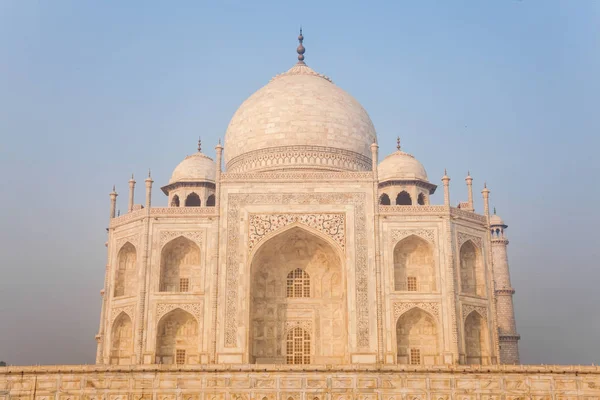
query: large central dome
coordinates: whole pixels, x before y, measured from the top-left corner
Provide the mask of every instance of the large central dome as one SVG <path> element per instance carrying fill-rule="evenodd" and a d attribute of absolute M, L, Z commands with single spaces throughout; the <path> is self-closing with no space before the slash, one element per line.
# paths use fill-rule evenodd
<path fill-rule="evenodd" d="M 247 99 L 235 113 L 228 127 L 225 138 L 225 161 L 228 172 L 311 169 L 311 170 L 360 171 L 371 170 L 371 154 L 370 145 L 376 142 L 376 132 L 367 112 L 353 97 L 332 83 L 330 79 L 314 71 L 304 64 L 302 54 L 298 49 L 302 59 L 288 71 L 273 78 L 270 82 Z"/>

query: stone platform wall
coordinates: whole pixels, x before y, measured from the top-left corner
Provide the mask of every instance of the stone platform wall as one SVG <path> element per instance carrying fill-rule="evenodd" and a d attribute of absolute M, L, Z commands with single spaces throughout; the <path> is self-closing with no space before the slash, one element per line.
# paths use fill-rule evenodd
<path fill-rule="evenodd" d="M 339 367 L 315 366 L 265 366 L 206 365 L 202 366 L 135 366 L 130 368 L 97 366 L 0 367 L 0 400 L 290 400 L 400 400 L 600 400 L 600 368 L 575 366 L 510 366 L 476 367 L 453 366 L 425 367 L 390 366 L 380 367 L 351 366 Z"/>

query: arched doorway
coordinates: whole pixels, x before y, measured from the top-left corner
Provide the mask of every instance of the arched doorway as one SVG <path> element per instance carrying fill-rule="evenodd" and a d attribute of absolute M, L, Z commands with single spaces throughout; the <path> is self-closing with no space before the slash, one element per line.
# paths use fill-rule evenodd
<path fill-rule="evenodd" d="M 114 297 L 130 296 L 135 294 L 136 282 L 136 274 L 137 256 L 135 247 L 128 241 L 119 251 L 117 259 L 117 267 L 115 275 L 114 293 Z"/>
<path fill-rule="evenodd" d="M 480 314 L 475 311 L 472 311 L 465 320 L 465 342 L 466 364 L 489 364 L 489 357 L 488 332 L 486 321 Z"/>
<path fill-rule="evenodd" d="M 163 364 L 195 364 L 198 360 L 198 324 L 195 318 L 189 313 L 180 309 L 175 309 L 162 317 L 157 327 L 156 346 L 156 363 Z"/>
<path fill-rule="evenodd" d="M 122 311 L 113 323 L 111 334 L 110 360 L 110 364 L 123 365 L 127 365 L 132 363 L 133 347 L 133 331 L 131 318 L 125 313 Z"/>
<path fill-rule="evenodd" d="M 485 292 L 481 254 L 478 248 L 474 245 L 472 241 L 468 240 L 460 247 L 460 271 L 461 289 L 462 293 L 483 296 Z"/>
<path fill-rule="evenodd" d="M 326 240 L 307 230 L 299 227 L 293 227 L 269 239 L 261 245 L 252 258 L 249 295 L 250 301 L 249 359 L 251 363 L 271 363 L 276 364 L 297 363 L 339 364 L 345 361 L 347 353 L 347 316 L 342 264 L 339 250 Z M 302 342 L 302 349 L 310 351 L 299 356 L 299 347 L 293 347 L 293 352 L 289 353 L 288 341 L 290 332 L 297 340 Z"/>
<path fill-rule="evenodd" d="M 438 333 L 437 324 L 434 318 L 429 314 L 418 308 L 414 308 L 409 311 L 401 315 L 397 322 L 396 329 L 397 351 L 397 360 L 398 364 L 423 365 L 432 365 L 438 363 Z"/>
<path fill-rule="evenodd" d="M 199 283 L 200 249 L 195 243 L 188 239 L 180 236 L 166 244 L 161 253 L 160 278 L 159 287 L 159 291 L 164 292 L 191 292 Z"/>

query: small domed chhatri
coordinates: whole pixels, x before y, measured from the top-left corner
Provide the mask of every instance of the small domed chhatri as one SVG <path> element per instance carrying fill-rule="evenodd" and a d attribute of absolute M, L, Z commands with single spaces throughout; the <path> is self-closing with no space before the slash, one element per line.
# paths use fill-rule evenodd
<path fill-rule="evenodd" d="M 201 151 L 201 140 L 198 140 L 198 152 L 188 156 L 175 168 L 169 181 L 169 184 L 161 188 L 163 192 L 169 197 L 169 205 L 172 207 L 188 207 L 211 206 L 215 206 L 215 195 L 216 163 Z"/>
<path fill-rule="evenodd" d="M 225 159 L 227 172 L 235 172 L 306 169 L 336 171 L 367 171 L 371 169 L 371 156 L 370 145 L 376 142 L 376 132 L 370 117 L 357 100 L 336 85 L 327 77 L 316 72 L 304 63 L 303 37 L 300 33 L 297 64 L 286 72 L 276 76 L 265 86 L 249 97 L 238 109 L 231 120 L 225 136 Z"/>
<path fill-rule="evenodd" d="M 169 185 L 178 182 L 215 182 L 215 178 L 216 164 L 211 158 L 201 152 L 201 141 L 198 142 L 198 152 L 188 156 L 175 168 L 169 181 Z"/>
<path fill-rule="evenodd" d="M 422 164 L 412 155 L 401 150 L 400 142 L 400 138 L 397 138 L 397 151 L 388 156 L 379 164 L 378 171 L 378 176 L 380 181 L 395 180 L 415 180 L 428 181 L 427 174 Z"/>

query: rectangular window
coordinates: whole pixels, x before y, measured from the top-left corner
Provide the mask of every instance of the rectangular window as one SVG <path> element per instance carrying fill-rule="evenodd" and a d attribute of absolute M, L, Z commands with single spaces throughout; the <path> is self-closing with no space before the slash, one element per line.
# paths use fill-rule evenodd
<path fill-rule="evenodd" d="M 189 290 L 189 278 L 180 278 L 179 287 L 179 291 L 182 292 L 188 292 Z"/>
<path fill-rule="evenodd" d="M 420 349 L 417 349 L 413 348 L 411 349 L 410 350 L 410 364 L 413 365 L 420 365 L 421 363 L 421 358 Z"/>
<path fill-rule="evenodd" d="M 415 277 L 407 277 L 407 291 L 417 291 L 417 278 Z"/>
<path fill-rule="evenodd" d="M 182 349 L 177 349 L 176 352 L 176 364 L 181 365 L 181 364 L 185 364 L 186 360 L 186 350 Z"/>

